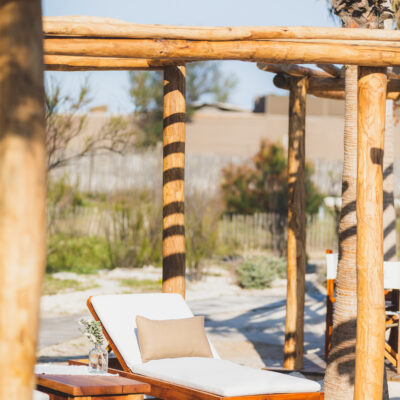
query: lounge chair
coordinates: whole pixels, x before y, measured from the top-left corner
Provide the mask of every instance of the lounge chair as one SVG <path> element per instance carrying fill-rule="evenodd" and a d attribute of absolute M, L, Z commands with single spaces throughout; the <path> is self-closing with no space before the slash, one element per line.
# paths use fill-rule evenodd
<path fill-rule="evenodd" d="M 385 357 L 395 368 L 397 373 L 400 374 L 400 332 L 399 328 L 400 308 L 399 300 L 400 298 L 400 261 L 385 261 L 383 264 L 385 296 L 392 296 L 397 291 L 396 302 L 390 300 L 385 312 L 386 316 L 386 330 L 393 330 L 393 337 L 388 336 L 385 342 Z M 338 254 L 328 250 L 326 252 L 327 277 L 326 318 L 325 343 L 325 359 L 327 360 L 331 345 L 331 340 L 333 325 L 333 317 L 335 298 L 335 291 L 338 261 Z"/>
<path fill-rule="evenodd" d="M 172 399 L 187 400 L 191 399 L 208 400 L 246 399 L 253 400 L 318 400 L 323 399 L 323 394 L 320 390 L 320 385 L 316 382 L 270 371 L 260 370 L 247 367 L 228 361 L 219 359 L 217 353 L 210 343 L 213 358 L 190 357 L 153 360 L 143 363 L 137 338 L 136 315 L 155 320 L 189 318 L 193 315 L 186 303 L 180 295 L 174 294 L 156 294 L 140 294 L 95 296 L 88 299 L 88 307 L 95 319 L 101 322 L 105 336 L 127 376 L 151 384 L 151 395 L 166 400 Z"/>

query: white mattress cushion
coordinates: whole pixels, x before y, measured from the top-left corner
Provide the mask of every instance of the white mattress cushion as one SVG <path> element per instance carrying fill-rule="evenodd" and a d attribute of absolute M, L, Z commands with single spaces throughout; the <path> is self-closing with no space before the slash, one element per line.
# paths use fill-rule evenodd
<path fill-rule="evenodd" d="M 48 394 L 35 390 L 34 389 L 32 399 L 35 400 L 49 400 L 50 398 L 50 396 Z"/>
<path fill-rule="evenodd" d="M 217 359 L 192 357 L 188 358 L 182 358 L 154 360 L 141 364 L 129 366 L 134 373 L 154 378 L 199 390 L 223 396 L 238 396 L 264 394 L 286 393 L 313 392 L 319 391 L 321 387 L 317 382 L 306 379 L 299 378 L 279 373 L 246 367 L 229 361 Z"/>
<path fill-rule="evenodd" d="M 114 343 L 127 365 L 134 365 L 142 362 L 137 336 L 136 317 L 138 315 L 155 320 L 164 320 L 171 319 L 188 318 L 193 316 L 193 314 L 180 294 L 154 293 L 149 294 L 104 295 L 92 296 L 91 302 L 95 311 L 104 327 Z M 218 354 L 210 343 L 211 348 L 214 357 L 218 358 Z"/>

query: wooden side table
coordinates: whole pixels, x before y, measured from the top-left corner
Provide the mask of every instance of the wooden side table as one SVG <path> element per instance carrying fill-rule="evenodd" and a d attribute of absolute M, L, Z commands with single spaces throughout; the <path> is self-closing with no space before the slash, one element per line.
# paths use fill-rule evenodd
<path fill-rule="evenodd" d="M 150 392 L 150 385 L 139 381 L 118 376 L 86 375 L 57 375 L 37 374 L 37 390 L 44 392 L 50 395 L 50 400 L 70 400 L 74 399 L 85 400 L 89 400 L 93 399 L 100 400 L 135 400 L 142 397 L 141 395 Z"/>

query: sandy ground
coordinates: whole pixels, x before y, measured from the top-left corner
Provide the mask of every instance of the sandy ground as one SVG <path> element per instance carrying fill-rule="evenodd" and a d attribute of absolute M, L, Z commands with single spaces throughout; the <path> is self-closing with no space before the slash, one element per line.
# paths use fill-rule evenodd
<path fill-rule="evenodd" d="M 276 280 L 271 288 L 262 290 L 243 290 L 236 285 L 235 278 L 228 270 L 215 267 L 208 270 L 208 274 L 202 281 L 188 282 L 187 293 L 187 301 L 195 314 L 205 315 L 207 333 L 222 358 L 253 367 L 282 367 L 285 315 L 286 280 Z M 66 293 L 42 297 L 41 306 L 41 325 L 39 339 L 39 362 L 64 362 L 71 358 L 85 357 L 91 347 L 77 329 L 80 316 L 89 316 L 85 304 L 88 296 L 98 294 L 124 293 L 128 290 L 120 285 L 120 279 L 152 279 L 156 281 L 161 278 L 161 269 L 147 267 L 141 270 L 117 270 L 101 272 L 95 279 L 97 287 L 84 291 Z M 323 357 L 325 318 L 325 301 L 324 288 L 319 285 L 316 273 L 308 273 L 307 278 L 307 286 L 305 320 L 305 357 L 304 366 L 308 369 L 322 369 L 326 366 Z M 390 394 L 392 399 L 400 399 L 400 382 L 390 382 Z M 56 275 L 61 279 L 94 279 L 64 273 Z"/>

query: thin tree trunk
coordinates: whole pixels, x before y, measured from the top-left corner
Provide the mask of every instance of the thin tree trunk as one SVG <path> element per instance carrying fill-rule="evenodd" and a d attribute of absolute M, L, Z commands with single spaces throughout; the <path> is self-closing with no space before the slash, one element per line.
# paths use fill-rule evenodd
<path fill-rule="evenodd" d="M 386 119 L 385 140 L 383 164 L 383 212 L 384 246 L 384 261 L 395 261 L 397 258 L 397 243 L 396 220 L 396 213 L 394 205 L 394 134 L 393 111 L 393 100 L 386 100 Z M 398 328 L 394 327 L 390 330 L 389 345 L 398 352 Z M 399 290 L 393 290 L 391 294 L 391 302 L 398 310 L 399 302 Z M 384 29 L 392 30 L 392 23 L 387 23 Z M 392 68 L 387 69 L 391 72 Z"/>
<path fill-rule="evenodd" d="M 46 255 L 46 228 L 45 215 L 46 193 L 46 167 L 45 144 L 42 36 L 40 0 L 0 0 L 0 166 L 0 352 L 2 360 L 0 367 L 0 400 L 30 400 L 34 386 L 34 378 L 33 369 L 36 358 L 36 346 L 38 325 L 40 290 Z"/>
<path fill-rule="evenodd" d="M 329 356 L 325 378 L 325 399 L 330 400 L 348 400 L 353 399 L 354 393 L 355 371 L 355 355 L 357 304 L 356 244 L 357 236 L 357 219 L 355 214 L 356 202 L 357 152 L 357 71 L 352 67 L 346 67 L 346 85 L 345 92 L 346 111 L 344 149 L 344 167 L 342 183 L 342 205 L 339 235 L 339 260 L 337 282 L 337 294 L 336 298 L 331 352 Z M 378 28 L 384 19 L 391 18 L 393 14 L 390 8 L 390 2 L 386 1 L 379 4 L 372 4 L 366 0 L 351 2 L 344 0 L 332 0 L 332 6 L 336 14 L 340 16 L 344 27 L 353 28 Z M 388 399 L 386 375 L 384 375 L 382 396 L 384 400 Z M 373 13 L 372 7 L 377 7 Z M 351 75 L 351 68 L 353 68 L 353 75 Z M 377 11 L 380 17 L 375 16 Z"/>
<path fill-rule="evenodd" d="M 357 152 L 357 66 L 346 66 L 345 76 L 346 82 L 345 107 L 346 105 L 344 136 L 344 159 L 342 181 L 342 205 L 340 217 L 339 238 L 339 260 L 337 278 L 337 293 L 335 307 L 332 337 L 332 345 L 328 360 L 324 384 L 325 400 L 349 400 L 353 398 L 354 388 L 357 304 L 356 265 L 356 206 L 355 202 L 356 196 Z"/>
<path fill-rule="evenodd" d="M 384 257 L 385 261 L 396 261 L 396 214 L 394 204 L 394 152 L 393 116 L 393 100 L 386 100 L 386 118 L 385 141 L 383 164 L 383 189 L 384 193 L 383 202 L 383 217 L 384 239 Z"/>
<path fill-rule="evenodd" d="M 383 218 L 384 240 L 384 261 L 395 261 L 397 253 L 396 250 L 396 214 L 394 204 L 394 141 L 393 108 L 393 100 L 386 100 L 386 114 L 385 137 L 383 167 Z M 384 20 L 384 29 L 390 31 L 393 27 L 393 19 Z M 392 72 L 392 68 L 388 68 L 388 72 Z M 397 292 L 394 297 L 398 297 L 398 292 Z"/>

